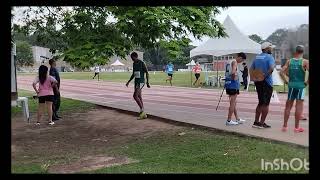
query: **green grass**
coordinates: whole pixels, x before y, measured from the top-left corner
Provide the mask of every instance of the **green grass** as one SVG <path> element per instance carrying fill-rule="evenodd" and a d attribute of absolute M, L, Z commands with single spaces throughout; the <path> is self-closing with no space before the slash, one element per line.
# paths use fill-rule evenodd
<path fill-rule="evenodd" d="M 80 111 L 88 109 L 95 107 L 95 105 L 93 104 L 82 101 L 75 100 L 61 97 L 61 103 L 59 112 L 64 113 L 73 112 L 75 109 L 76 106 L 77 111 Z M 35 94 L 33 92 L 19 89 L 18 92 L 19 97 L 23 96 L 24 97 L 28 97 L 29 110 L 31 114 L 37 112 L 38 104 L 38 99 L 34 99 L 31 97 Z M 12 107 L 11 110 L 11 114 L 12 116 L 16 116 L 18 114 L 22 113 L 22 108 L 20 107 Z"/>
<path fill-rule="evenodd" d="M 276 158 L 281 158 L 288 162 L 294 158 L 308 159 L 308 149 L 290 146 L 282 144 L 278 144 L 247 137 L 241 137 L 224 133 L 220 134 L 204 130 L 187 130 L 187 134 L 183 136 L 178 136 L 175 134 L 161 134 L 156 137 L 152 137 L 130 144 L 125 148 L 114 149 L 111 153 L 124 155 L 134 159 L 139 160 L 139 162 L 130 164 L 100 169 L 88 173 L 178 173 L 297 173 L 293 171 L 261 171 L 261 159 L 271 162 Z M 303 169 L 300 173 L 308 173 Z"/>

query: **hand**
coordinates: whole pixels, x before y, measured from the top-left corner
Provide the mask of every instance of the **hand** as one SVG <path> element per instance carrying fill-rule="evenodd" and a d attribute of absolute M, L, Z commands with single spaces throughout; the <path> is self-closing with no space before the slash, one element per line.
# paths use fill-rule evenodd
<path fill-rule="evenodd" d="M 148 88 L 150 88 L 150 85 L 148 81 L 147 83 L 146 83 Z"/>
<path fill-rule="evenodd" d="M 128 87 L 129 83 L 128 81 L 126 84 L 126 87 Z"/>

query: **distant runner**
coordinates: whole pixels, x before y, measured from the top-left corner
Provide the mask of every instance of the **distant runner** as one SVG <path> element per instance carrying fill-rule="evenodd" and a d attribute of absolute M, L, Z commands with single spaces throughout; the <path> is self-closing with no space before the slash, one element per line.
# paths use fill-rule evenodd
<path fill-rule="evenodd" d="M 304 132 L 304 129 L 299 126 L 299 122 L 303 116 L 302 114 L 303 110 L 303 105 L 305 93 L 305 88 L 309 83 L 309 76 L 307 81 L 305 81 L 305 79 L 306 71 L 309 70 L 309 61 L 303 58 L 304 47 L 300 45 L 296 47 L 296 51 L 294 55 L 294 57 L 287 61 L 281 72 L 281 74 L 283 78 L 288 84 L 289 91 L 288 92 L 288 97 L 284 113 L 284 123 L 282 129 L 285 133 L 288 129 L 287 125 L 290 114 L 294 101 L 296 100 L 295 117 L 295 127 L 294 132 L 300 133 L 299 132 Z M 289 82 L 288 80 L 287 80 L 286 75 L 288 75 Z"/>
<path fill-rule="evenodd" d="M 226 65 L 225 78 L 225 84 L 226 92 L 229 96 L 229 100 L 230 104 L 229 106 L 228 117 L 226 123 L 227 127 L 229 125 L 236 125 L 241 124 L 246 121 L 240 118 L 239 118 L 236 107 L 236 99 L 239 94 L 240 85 L 238 72 L 237 71 L 238 63 L 242 62 L 246 59 L 246 55 L 242 52 L 241 52 L 237 54 L 237 58 L 229 61 Z M 234 114 L 236 119 L 235 121 L 231 120 L 232 114 Z"/>
<path fill-rule="evenodd" d="M 196 62 L 196 64 L 193 68 L 192 70 L 195 74 L 196 79 L 194 83 L 193 82 L 194 87 L 197 82 L 197 86 L 199 86 L 199 80 L 202 68 L 201 67 L 199 63 L 200 62 Z"/>
<path fill-rule="evenodd" d="M 166 79 L 166 84 L 168 80 L 169 80 L 171 87 L 172 85 L 172 80 L 173 76 L 174 66 L 170 61 L 168 65 L 166 65 L 165 71 L 168 75 L 168 79 Z"/>
<path fill-rule="evenodd" d="M 146 84 L 148 88 L 150 88 L 149 81 L 149 74 L 146 65 L 143 61 L 138 59 L 138 55 L 136 52 L 132 52 L 134 53 L 131 53 L 131 58 L 133 61 L 133 72 L 129 80 L 126 84 L 127 88 L 133 78 L 135 78 L 134 87 L 134 92 L 133 97 L 137 103 L 140 108 L 140 111 L 138 120 L 145 119 L 148 117 L 144 111 L 144 107 L 142 99 L 142 88 L 144 87 L 145 83 L 144 73 L 145 75 L 146 73 Z"/>
<path fill-rule="evenodd" d="M 96 65 L 94 69 L 95 73 L 95 74 L 93 78 L 92 78 L 93 80 L 96 76 L 97 74 L 98 76 L 98 82 L 99 80 L 100 67 L 97 65 L 97 67 Z"/>

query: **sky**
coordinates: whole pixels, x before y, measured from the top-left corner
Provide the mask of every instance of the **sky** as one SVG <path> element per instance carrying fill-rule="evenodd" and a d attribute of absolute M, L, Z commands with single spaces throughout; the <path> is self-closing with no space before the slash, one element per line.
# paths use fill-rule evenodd
<path fill-rule="evenodd" d="M 222 11 L 216 18 L 219 22 L 223 23 L 224 19 L 229 15 L 237 27 L 246 35 L 256 34 L 260 36 L 265 39 L 270 35 L 277 29 L 282 28 L 294 28 L 302 24 L 309 24 L 309 7 L 305 6 L 283 6 L 279 7 L 275 6 L 232 6 L 227 9 Z M 190 35 L 192 42 L 191 44 L 197 46 L 203 43 L 210 38 L 207 37 L 203 37 L 202 40 L 196 40 Z M 23 13 L 21 9 L 14 12 L 18 15 Z"/>
<path fill-rule="evenodd" d="M 302 24 L 309 24 L 309 7 L 299 6 L 283 6 L 279 7 L 275 6 L 233 6 L 221 12 L 216 18 L 222 24 L 224 20 L 228 14 L 237 27 L 246 35 L 256 34 L 260 36 L 265 39 L 270 35 L 277 29 L 282 28 L 294 28 Z M 192 41 L 193 39 L 192 44 L 196 46 L 205 42 L 205 41 L 209 39 L 205 37 L 201 40 L 203 41 L 195 40 L 191 37 Z"/>

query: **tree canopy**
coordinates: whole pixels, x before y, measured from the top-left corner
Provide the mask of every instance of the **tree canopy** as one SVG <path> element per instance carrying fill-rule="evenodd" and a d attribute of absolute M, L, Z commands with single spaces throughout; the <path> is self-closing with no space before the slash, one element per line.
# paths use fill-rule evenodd
<path fill-rule="evenodd" d="M 220 13 L 221 8 L 209 6 L 201 7 L 180 6 L 144 7 L 134 7 L 108 6 L 106 7 L 31 7 L 25 10 L 22 20 L 25 24 L 21 29 L 27 34 L 36 36 L 36 41 L 51 49 L 54 53 L 58 49 L 65 61 L 79 67 L 88 67 L 96 63 L 101 64 L 107 63 L 109 58 L 115 55 L 124 57 L 133 50 L 137 48 L 150 49 L 159 46 L 167 50 L 169 58 L 178 57 L 183 53 L 182 48 L 187 47 L 191 41 L 189 38 L 191 34 L 195 39 L 199 39 L 204 36 L 215 37 L 225 37 L 224 27 L 214 17 Z"/>

